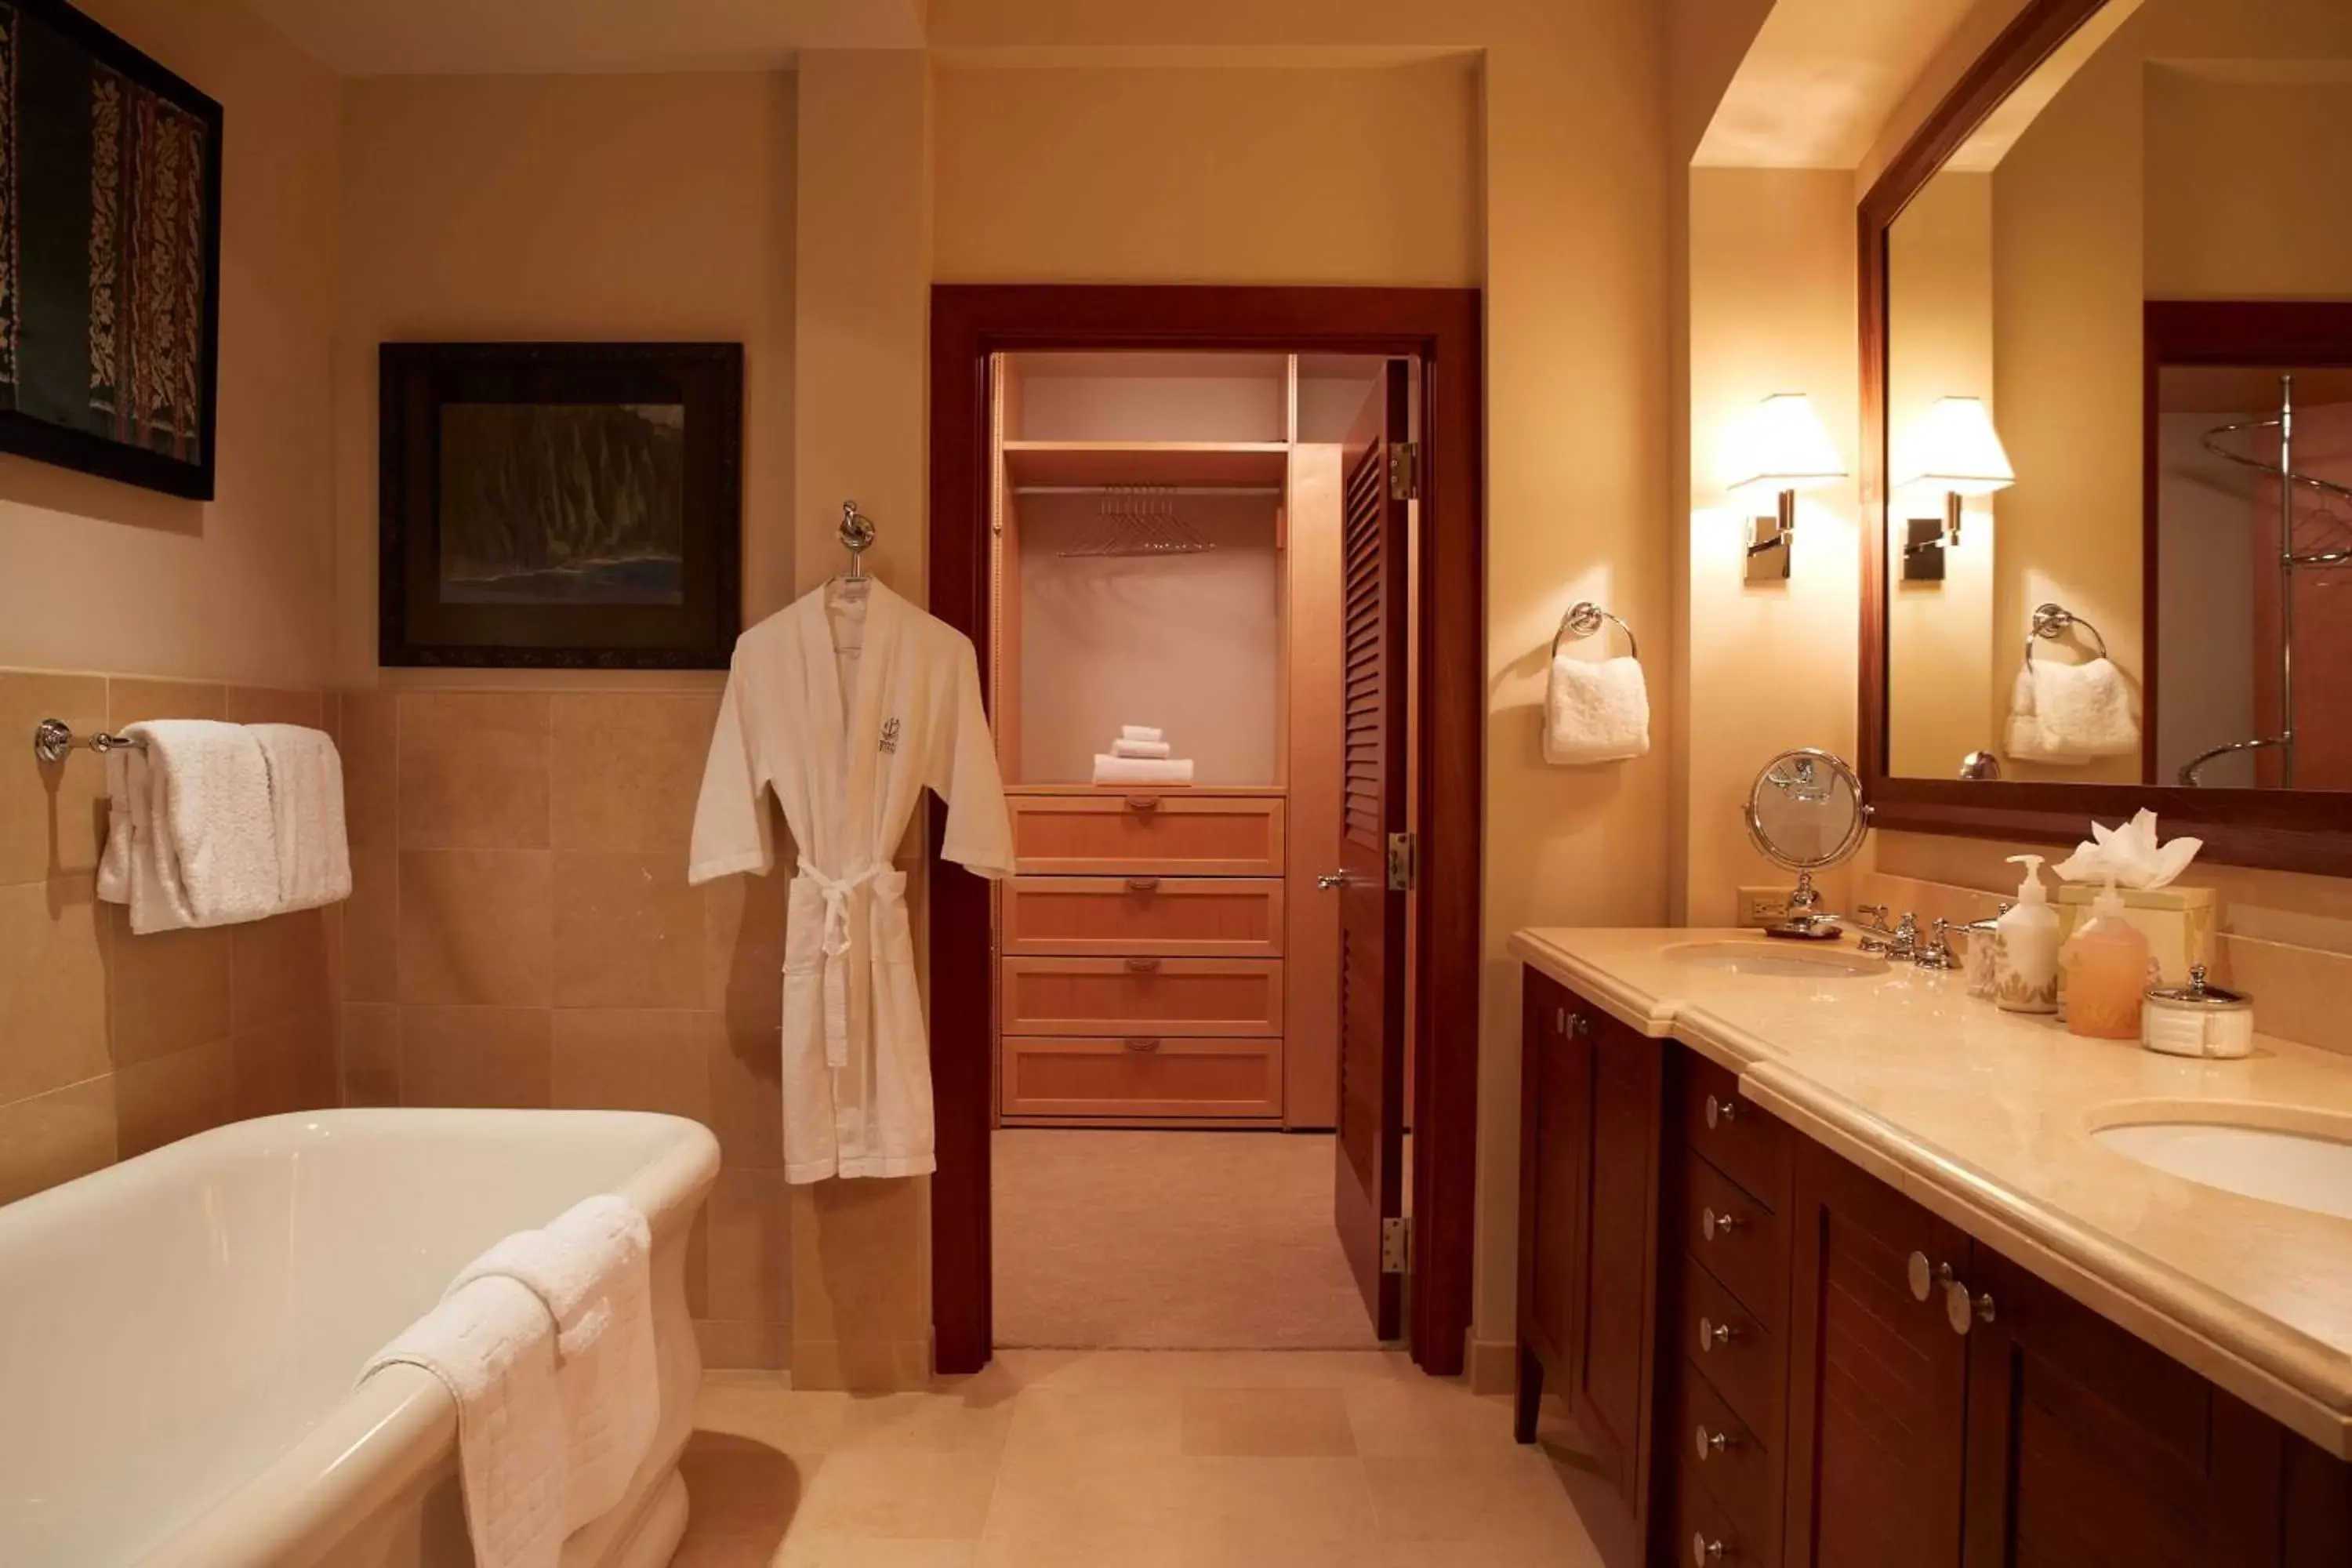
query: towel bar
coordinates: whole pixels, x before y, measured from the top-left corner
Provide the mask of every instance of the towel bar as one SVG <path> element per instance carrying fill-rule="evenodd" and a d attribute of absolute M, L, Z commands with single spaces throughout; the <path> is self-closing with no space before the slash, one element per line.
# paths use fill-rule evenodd
<path fill-rule="evenodd" d="M 1556 658 L 1563 638 L 1585 638 L 1600 630 L 1603 621 L 1613 622 L 1627 636 L 1629 656 L 1638 659 L 1638 643 L 1633 629 L 1622 618 L 1590 601 L 1581 601 L 1571 606 L 1563 618 L 1552 644 L 1552 654 Z"/>
<path fill-rule="evenodd" d="M 2032 663 L 2034 641 L 2038 638 L 2054 640 L 2077 626 L 2088 634 L 2096 645 L 2099 658 L 2109 658 L 2110 655 L 2103 636 L 2093 624 L 2053 601 L 2038 605 L 2032 613 L 2025 646 L 2025 662 L 2029 667 Z"/>
<path fill-rule="evenodd" d="M 101 753 L 120 749 L 146 750 L 146 742 L 142 740 L 101 731 L 85 738 L 78 738 L 68 724 L 50 717 L 40 721 L 35 728 L 34 747 L 37 759 L 45 764 L 61 762 L 69 751 L 79 746 Z"/>

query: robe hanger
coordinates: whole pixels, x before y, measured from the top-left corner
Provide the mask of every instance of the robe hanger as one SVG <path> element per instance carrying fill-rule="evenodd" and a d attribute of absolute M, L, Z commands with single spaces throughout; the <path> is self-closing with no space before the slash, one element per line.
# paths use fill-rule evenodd
<path fill-rule="evenodd" d="M 876 542 L 877 531 L 875 523 L 861 511 L 854 499 L 844 501 L 836 536 L 850 558 L 846 570 L 832 579 L 832 583 L 842 587 L 850 597 L 864 595 L 873 581 L 864 565 L 864 552 Z"/>

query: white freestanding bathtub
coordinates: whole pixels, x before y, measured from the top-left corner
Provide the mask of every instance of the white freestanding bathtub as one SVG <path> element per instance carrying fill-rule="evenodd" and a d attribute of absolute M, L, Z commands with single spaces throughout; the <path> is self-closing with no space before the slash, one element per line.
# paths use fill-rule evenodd
<path fill-rule="evenodd" d="M 719 1164 L 715 1139 L 695 1121 L 635 1112 L 356 1109 L 278 1116 L 218 1128 L 0 1209 L 0 1563 L 10 1568 L 468 1568 L 471 1563 L 457 1479 L 456 1405 L 431 1373 L 398 1365 L 354 1386 L 368 1356 L 435 1303 L 457 1269 L 506 1233 L 544 1223 L 583 1197 L 611 1191 L 633 1200 L 650 1219 L 662 1415 L 657 1440 L 620 1508 L 568 1541 L 562 1568 L 658 1568 L 684 1529 L 686 1500 L 676 1463 L 690 1426 L 699 1365 L 683 1286 L 688 1228 Z"/>

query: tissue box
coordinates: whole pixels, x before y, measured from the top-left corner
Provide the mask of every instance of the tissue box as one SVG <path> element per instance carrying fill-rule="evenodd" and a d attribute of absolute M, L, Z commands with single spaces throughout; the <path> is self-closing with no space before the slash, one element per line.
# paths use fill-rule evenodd
<path fill-rule="evenodd" d="M 2168 887 L 2151 890 L 2118 889 L 2126 905 L 2125 918 L 2147 937 L 2152 963 L 2165 985 L 2188 984 L 2189 966 L 2201 963 L 2215 969 L 2220 906 L 2219 895 L 2210 888 Z M 2089 907 L 2102 889 L 2091 884 L 2062 884 L 2056 901 L 2062 943 L 2090 913 Z"/>

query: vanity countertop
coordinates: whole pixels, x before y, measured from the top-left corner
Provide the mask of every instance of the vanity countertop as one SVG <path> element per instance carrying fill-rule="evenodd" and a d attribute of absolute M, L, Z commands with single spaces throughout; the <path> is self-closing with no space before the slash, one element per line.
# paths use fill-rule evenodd
<path fill-rule="evenodd" d="M 1738 1075 L 1746 1097 L 2336 1456 L 2352 1459 L 2352 1221 L 2241 1196 L 2149 1168 L 2093 1140 L 2093 1129 L 2126 1121 L 2211 1119 L 2352 1137 L 2352 1058 L 2258 1035 L 2253 1057 L 2235 1061 L 2182 1059 L 2071 1035 L 2055 1020 L 2007 1014 L 1966 994 L 1964 974 L 1894 964 L 1884 974 L 1824 978 L 1743 973 L 1677 961 L 1675 947 L 1738 941 L 1803 957 L 1813 944 L 1768 942 L 1752 931 L 1523 929 L 1509 939 L 1512 953 L 1647 1036 L 1674 1038 Z M 1828 951 L 1851 958 L 1855 945 L 1841 941 Z"/>

